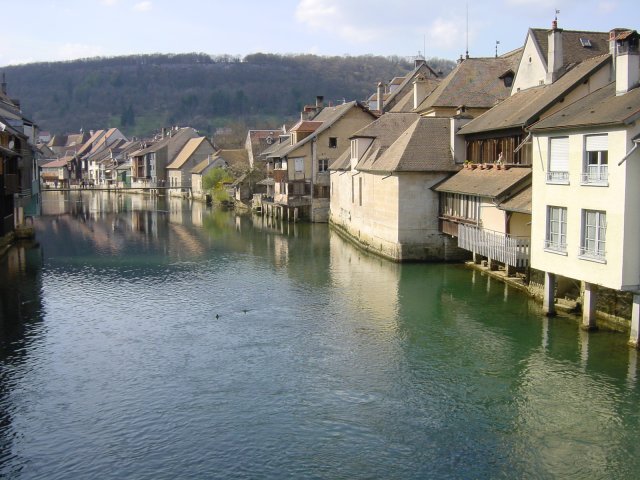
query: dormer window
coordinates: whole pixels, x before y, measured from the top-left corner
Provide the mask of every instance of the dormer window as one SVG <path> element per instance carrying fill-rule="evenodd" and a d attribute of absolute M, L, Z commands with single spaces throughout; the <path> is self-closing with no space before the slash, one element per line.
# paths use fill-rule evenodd
<path fill-rule="evenodd" d="M 513 70 L 509 69 L 501 75 L 500 74 L 499 78 L 502 79 L 505 87 L 510 88 L 513 84 L 513 80 L 515 76 L 515 74 Z"/>
<path fill-rule="evenodd" d="M 587 48 L 591 48 L 592 46 L 590 39 L 586 38 L 580 38 L 579 40 L 582 47 Z"/>

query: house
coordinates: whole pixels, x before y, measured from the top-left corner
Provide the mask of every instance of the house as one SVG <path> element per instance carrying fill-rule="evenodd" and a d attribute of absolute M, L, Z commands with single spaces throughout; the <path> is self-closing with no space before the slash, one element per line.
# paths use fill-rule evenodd
<path fill-rule="evenodd" d="M 578 32 L 562 32 L 555 21 L 551 30 L 544 32 L 548 41 L 542 42 L 542 30 L 530 29 L 523 52 L 535 51 L 538 56 L 533 59 L 523 56 L 516 71 L 498 76 L 507 88 L 514 79 L 520 78 L 519 89 L 512 88 L 511 95 L 489 110 L 464 124 L 457 132 L 457 136 L 464 139 L 467 161 L 472 169 L 482 164 L 479 170 L 463 171 L 457 174 L 466 191 L 449 191 L 441 193 L 443 201 L 453 202 L 456 194 L 481 198 L 496 206 L 482 205 L 482 212 L 493 212 L 500 220 L 490 225 L 483 221 L 471 223 L 449 206 L 443 214 L 442 225 L 446 232 L 458 238 L 458 245 L 472 252 L 476 261 L 485 256 L 491 269 L 495 269 L 500 262 L 509 273 L 529 266 L 529 246 L 531 215 L 531 187 L 518 192 L 521 186 L 515 179 L 513 185 L 504 185 L 505 175 L 494 176 L 483 172 L 485 168 L 493 168 L 495 172 L 517 167 L 530 169 L 533 149 L 527 127 L 610 82 L 611 66 L 611 55 L 597 48 L 582 52 L 576 49 Z M 525 85 L 524 81 L 533 64 L 547 66 L 547 60 L 562 50 L 563 41 L 567 42 L 566 55 L 560 55 L 548 68 L 555 68 L 556 72 L 548 71 L 548 81 Z M 469 176 L 484 176 L 483 182 L 477 185 L 478 191 L 469 190 Z M 534 41 L 548 49 L 545 55 L 530 45 Z M 604 34 L 594 33 L 589 38 L 602 40 Z M 530 177 L 522 170 L 517 170 L 524 176 Z M 496 195 L 486 196 L 492 190 Z M 601 41 L 598 46 L 609 45 Z M 586 38 L 586 32 L 579 33 Z M 516 195 L 510 199 L 506 195 Z M 517 210 L 512 212 L 510 205 Z"/>
<path fill-rule="evenodd" d="M 543 272 L 545 279 L 543 309 L 549 314 L 555 313 L 555 291 L 558 280 L 563 277 L 581 281 L 583 291 L 583 328 L 595 328 L 595 312 L 598 293 L 606 289 L 633 293 L 633 301 L 630 343 L 637 347 L 640 342 L 640 250 L 637 243 L 640 236 L 640 218 L 636 207 L 640 204 L 640 191 L 637 187 L 640 180 L 640 101 L 640 37 L 636 31 L 615 30 L 611 32 L 615 65 L 615 80 L 531 126 L 533 149 L 532 253 L 530 266 Z"/>
<path fill-rule="evenodd" d="M 419 55 L 414 62 L 414 67 L 413 71 L 402 77 L 396 77 L 389 82 L 388 86 L 381 82 L 378 83 L 376 91 L 368 98 L 367 103 L 369 109 L 380 115 L 384 113 L 392 111 L 397 113 L 413 111 L 435 88 L 440 83 L 440 75 L 431 68 L 423 57 Z"/>
<path fill-rule="evenodd" d="M 43 187 L 48 188 L 69 188 L 69 173 L 68 162 L 71 157 L 64 157 L 60 159 L 51 161 L 41 166 L 41 174 L 40 174 Z"/>
<path fill-rule="evenodd" d="M 414 113 L 387 113 L 351 136 L 351 148 L 330 166 L 331 181 L 330 222 L 332 226 L 367 250 L 396 261 L 411 261 L 420 260 L 437 261 L 459 259 L 459 251 L 451 239 L 439 232 L 438 213 L 438 194 L 431 188 L 459 170 L 462 166 L 455 162 L 451 144 L 451 120 L 446 118 L 422 117 Z"/>
<path fill-rule="evenodd" d="M 259 169 L 266 173 L 266 163 L 260 155 L 262 152 L 279 141 L 279 134 L 286 133 L 284 129 L 268 130 L 248 130 L 245 142 L 245 148 L 248 153 L 250 168 L 255 169 Z"/>
<path fill-rule="evenodd" d="M 195 129 L 187 127 L 183 128 L 174 127 L 169 131 L 163 131 L 163 137 L 154 143 L 130 154 L 131 162 L 131 183 L 133 188 L 147 188 L 164 187 L 168 185 L 166 167 L 176 159 L 178 154 L 184 147 L 190 139 L 199 137 L 198 133 Z"/>
<path fill-rule="evenodd" d="M 498 57 L 476 58 L 461 59 L 458 64 L 418 106 L 414 111 L 423 116 L 442 116 L 451 118 L 462 110 L 465 114 L 475 117 L 485 112 L 510 95 L 511 91 L 511 81 L 522 54 L 522 48 Z"/>
<path fill-rule="evenodd" d="M 349 148 L 351 134 L 370 123 L 377 117 L 358 101 L 349 102 L 336 106 L 323 106 L 323 97 L 317 97 L 315 107 L 305 107 L 299 122 L 290 129 L 289 141 L 280 143 L 267 154 L 267 160 L 274 163 L 273 177 L 275 182 L 273 200 L 267 208 L 279 213 L 281 217 L 292 218 L 305 217 L 314 222 L 327 222 L 329 215 L 329 165 Z"/>
<path fill-rule="evenodd" d="M 482 165 L 478 166 L 469 164 L 457 174 L 439 184 L 434 190 L 440 194 L 440 210 L 439 214 L 442 232 L 458 239 L 458 246 L 473 253 L 474 260 L 479 261 L 479 255 L 487 257 L 490 269 L 497 269 L 496 261 L 506 265 L 508 274 L 517 268 L 523 269 L 529 266 L 529 245 L 531 213 L 531 169 L 525 166 Z"/>
<path fill-rule="evenodd" d="M 39 177 L 37 160 L 38 156 L 36 145 L 38 128 L 36 124 L 22 113 L 19 100 L 11 99 L 7 93 L 7 84 L 3 73 L 2 82 L 0 86 L 0 128 L 4 150 L 2 154 L 6 164 L 3 168 L 4 185 L 1 190 L 0 196 L 4 197 L 2 209 L 3 235 L 12 230 L 9 212 L 13 209 L 13 226 L 21 225 L 25 214 L 35 215 L 39 209 Z"/>
<path fill-rule="evenodd" d="M 216 151 L 211 142 L 205 137 L 198 137 L 189 139 L 173 162 L 167 166 L 168 186 L 175 188 L 169 190 L 169 194 L 179 196 L 189 193 L 192 183 L 192 169 L 204 160 L 210 157 Z"/>

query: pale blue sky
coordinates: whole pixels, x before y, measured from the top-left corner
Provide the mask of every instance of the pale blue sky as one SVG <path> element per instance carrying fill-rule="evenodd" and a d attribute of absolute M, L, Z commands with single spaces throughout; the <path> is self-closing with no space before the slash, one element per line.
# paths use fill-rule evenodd
<path fill-rule="evenodd" d="M 241 55 L 257 52 L 280 53 L 312 53 L 324 55 L 363 54 L 414 56 L 426 46 L 426 55 L 454 59 L 465 51 L 466 10 L 464 1 L 402 0 L 285 0 L 266 1 L 250 0 L 74 0 L 62 1 L 40 0 L 0 0 L 4 20 L 0 32 L 0 66 L 37 61 L 54 61 L 96 56 L 110 56 L 139 53 L 172 53 L 195 52 Z M 489 56 L 494 54 L 497 40 L 500 54 L 523 45 L 528 27 L 549 28 L 557 8 L 560 28 L 576 30 L 607 31 L 615 27 L 640 28 L 640 7 L 636 0 L 491 0 L 468 2 L 469 32 L 469 48 L 471 56 Z"/>

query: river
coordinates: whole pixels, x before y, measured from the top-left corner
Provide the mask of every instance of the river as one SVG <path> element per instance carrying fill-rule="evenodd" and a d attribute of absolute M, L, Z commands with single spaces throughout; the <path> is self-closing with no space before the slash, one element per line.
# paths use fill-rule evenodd
<path fill-rule="evenodd" d="M 208 209 L 200 203 L 94 192 L 48 193 L 43 196 L 43 215 L 35 220 L 38 245 L 14 247 L 0 264 L 0 477 L 23 479 L 172 479 L 176 478 L 293 479 L 553 478 L 632 479 L 640 472 L 639 414 L 640 396 L 636 351 L 625 347 L 626 335 L 607 331 L 584 333 L 572 318 L 544 318 L 538 305 L 521 293 L 461 265 L 395 264 L 359 251 L 324 225 L 273 223 L 260 217 Z"/>

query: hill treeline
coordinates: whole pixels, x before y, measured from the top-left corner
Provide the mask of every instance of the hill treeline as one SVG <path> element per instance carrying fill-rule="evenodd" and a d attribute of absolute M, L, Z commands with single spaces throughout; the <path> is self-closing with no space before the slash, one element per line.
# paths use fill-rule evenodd
<path fill-rule="evenodd" d="M 378 81 L 387 81 L 412 69 L 412 63 L 400 57 L 360 56 L 327 57 L 311 55 L 281 55 L 257 53 L 241 58 L 228 55 L 216 56 L 195 53 L 174 55 L 160 54 L 88 59 L 64 62 L 30 64 L 0 68 L 6 75 L 9 97 L 20 99 L 23 111 L 43 128 L 57 134 L 115 126 L 127 134 L 141 136 L 167 125 L 191 125 L 210 136 L 219 127 L 239 122 L 251 128 L 271 128 L 296 115 L 305 104 L 314 103 L 316 95 L 323 95 L 326 103 L 355 99 L 364 100 L 373 92 Z M 429 65 L 448 74 L 455 64 L 449 60 L 431 59 Z"/>

